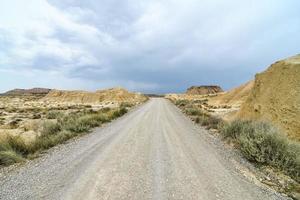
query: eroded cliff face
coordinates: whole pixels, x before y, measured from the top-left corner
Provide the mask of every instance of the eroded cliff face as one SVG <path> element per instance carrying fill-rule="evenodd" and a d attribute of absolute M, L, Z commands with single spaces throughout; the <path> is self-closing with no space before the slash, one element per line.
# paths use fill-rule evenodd
<path fill-rule="evenodd" d="M 199 95 L 214 94 L 218 93 L 223 92 L 222 88 L 219 86 L 214 85 L 211 85 L 207 86 L 193 86 L 187 89 L 186 94 L 189 95 Z"/>
<path fill-rule="evenodd" d="M 251 119 L 258 119 L 272 122 L 285 131 L 290 138 L 300 140 L 300 55 L 297 55 L 288 59 L 277 62 L 273 64 L 265 71 L 256 75 L 254 85 L 248 98 L 242 105 L 241 109 L 236 117 Z"/>

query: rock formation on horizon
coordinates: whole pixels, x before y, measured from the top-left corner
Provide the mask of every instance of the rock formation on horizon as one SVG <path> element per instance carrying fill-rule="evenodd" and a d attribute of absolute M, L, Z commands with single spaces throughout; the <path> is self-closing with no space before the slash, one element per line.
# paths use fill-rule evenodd
<path fill-rule="evenodd" d="M 10 90 L 2 94 L 5 95 L 35 95 L 39 94 L 40 95 L 44 95 L 48 94 L 51 90 L 52 89 L 44 88 L 40 88 L 24 89 L 17 89 L 19 88 L 11 90 Z"/>
<path fill-rule="evenodd" d="M 193 86 L 187 89 L 186 94 L 189 95 L 199 95 L 214 94 L 218 93 L 223 92 L 222 88 L 220 86 L 214 85 L 205 85 L 201 86 Z"/>
<path fill-rule="evenodd" d="M 52 103 L 56 103 L 79 104 L 93 104 L 95 105 L 107 102 L 112 102 L 116 103 L 125 102 L 133 102 L 131 103 L 140 102 L 146 100 L 145 96 L 138 93 L 133 93 L 126 90 L 122 88 L 110 88 L 112 89 L 98 90 L 96 92 L 80 91 L 53 90 L 42 99 L 40 100 L 47 102 Z"/>

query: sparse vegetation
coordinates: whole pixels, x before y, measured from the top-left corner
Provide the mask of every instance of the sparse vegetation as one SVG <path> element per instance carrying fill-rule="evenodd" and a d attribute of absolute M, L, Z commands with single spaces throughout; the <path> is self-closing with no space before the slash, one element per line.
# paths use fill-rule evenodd
<path fill-rule="evenodd" d="M 39 152 L 50 148 L 58 144 L 60 144 L 70 139 L 79 135 L 87 133 L 90 129 L 98 126 L 103 123 L 108 122 L 127 113 L 128 109 L 123 106 L 116 109 L 106 108 L 96 111 L 89 109 L 78 112 L 74 112 L 67 115 L 64 115 L 59 112 L 54 111 L 49 112 L 47 116 L 48 119 L 42 124 L 41 131 L 34 141 L 26 143 L 21 137 L 17 136 L 8 136 L 1 138 L 0 143 L 0 165 L 9 165 L 14 163 L 23 161 L 24 159 L 32 157 L 32 155 L 38 154 Z"/>
<path fill-rule="evenodd" d="M 221 130 L 224 137 L 229 138 L 233 140 L 237 143 L 243 154 L 248 160 L 261 164 L 266 164 L 280 169 L 296 179 L 298 181 L 300 181 L 300 145 L 294 142 L 290 141 L 280 133 L 280 131 L 269 124 L 264 122 L 242 121 L 238 120 L 233 122 L 229 124 L 224 125 Z"/>
<path fill-rule="evenodd" d="M 249 160 L 258 164 L 271 166 L 281 170 L 292 177 L 297 181 L 300 181 L 300 144 L 289 140 L 277 129 L 270 124 L 265 122 L 249 121 L 244 121 L 238 120 L 231 123 L 226 123 L 221 119 L 211 114 L 206 110 L 203 109 L 199 101 L 178 100 L 173 102 L 198 124 L 204 126 L 208 129 L 215 129 L 219 130 L 224 138 L 230 140 L 235 143 L 245 157 Z"/>
<path fill-rule="evenodd" d="M 48 112 L 47 112 L 45 117 L 48 119 L 56 119 L 63 116 L 65 114 L 63 112 L 57 111 L 50 111 Z"/>
<path fill-rule="evenodd" d="M 129 108 L 133 107 L 135 105 L 133 103 L 127 102 L 122 102 L 120 106 L 120 107 Z"/>
<path fill-rule="evenodd" d="M 221 119 L 217 117 L 212 115 L 198 107 L 194 106 L 190 106 L 190 104 L 185 104 L 185 107 L 182 108 L 187 115 L 192 116 L 196 123 L 201 124 L 199 125 L 204 126 L 208 129 L 218 129 L 219 125 L 222 124 L 222 120 Z M 183 104 L 178 104 L 181 105 Z"/>
<path fill-rule="evenodd" d="M 113 112 L 113 117 L 116 118 L 121 116 L 127 113 L 128 111 L 126 108 L 122 107 L 117 110 Z"/>

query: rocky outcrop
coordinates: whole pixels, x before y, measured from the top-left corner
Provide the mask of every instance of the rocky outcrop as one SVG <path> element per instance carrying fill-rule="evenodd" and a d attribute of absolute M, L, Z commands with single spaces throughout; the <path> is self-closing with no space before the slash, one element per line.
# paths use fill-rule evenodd
<path fill-rule="evenodd" d="M 238 113 L 238 117 L 263 120 L 272 122 L 285 131 L 288 135 L 290 137 L 294 139 L 300 140 L 300 55 L 297 55 L 288 59 L 277 62 L 273 64 L 265 71 L 256 75 L 254 85 L 248 98 L 242 105 L 240 112 Z"/>
<path fill-rule="evenodd" d="M 52 89 L 44 88 L 33 88 L 31 89 L 14 89 L 6 92 L 2 95 L 44 95 L 48 94 L 51 90 Z"/>
<path fill-rule="evenodd" d="M 189 95 L 201 95 L 214 94 L 218 93 L 223 92 L 222 88 L 219 86 L 213 85 L 209 85 L 211 86 L 193 86 L 187 89 L 186 94 Z"/>

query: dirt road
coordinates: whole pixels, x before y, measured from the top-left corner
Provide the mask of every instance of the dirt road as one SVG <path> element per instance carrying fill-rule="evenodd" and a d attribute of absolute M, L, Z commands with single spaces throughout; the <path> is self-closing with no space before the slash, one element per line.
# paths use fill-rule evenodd
<path fill-rule="evenodd" d="M 215 199 L 226 200 L 253 200 L 284 199 L 273 192 L 259 187 L 249 181 L 235 168 L 228 153 L 203 129 L 199 129 L 174 106 L 165 99 L 151 99 L 150 101 L 119 119 L 101 128 L 97 129 L 92 133 L 51 150 L 43 156 L 7 173 L 1 173 L 0 178 L 0 199 L 47 199 L 51 200 L 60 199 L 90 200 L 97 199 L 134 199 L 138 200 L 149 199 L 184 199 L 211 200 Z"/>

